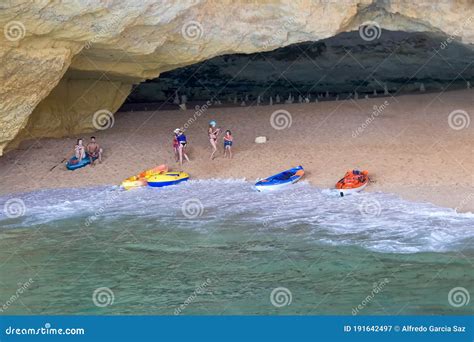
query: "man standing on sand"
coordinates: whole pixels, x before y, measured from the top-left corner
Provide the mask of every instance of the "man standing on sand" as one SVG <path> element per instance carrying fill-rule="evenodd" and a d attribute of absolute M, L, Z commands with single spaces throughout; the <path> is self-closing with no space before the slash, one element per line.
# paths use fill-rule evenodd
<path fill-rule="evenodd" d="M 95 162 L 95 159 L 98 159 L 100 164 L 101 163 L 101 159 L 103 151 L 103 150 L 96 141 L 96 139 L 93 135 L 90 139 L 92 140 L 88 143 L 86 150 L 91 160 L 91 166 L 94 166 Z"/>

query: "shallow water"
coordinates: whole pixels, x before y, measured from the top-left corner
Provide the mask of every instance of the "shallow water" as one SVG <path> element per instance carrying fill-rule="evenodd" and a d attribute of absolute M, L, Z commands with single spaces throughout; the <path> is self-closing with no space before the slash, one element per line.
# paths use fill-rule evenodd
<path fill-rule="evenodd" d="M 474 294 L 474 216 L 426 204 L 407 202 L 395 196 L 381 193 L 367 193 L 341 198 L 331 191 L 318 189 L 303 183 L 294 185 L 290 189 L 267 194 L 254 191 L 250 183 L 238 181 L 191 181 L 177 186 L 160 189 L 147 188 L 130 191 L 109 187 L 87 189 L 49 190 L 0 198 L 0 208 L 5 208 L 0 217 L 0 306 L 6 314 L 349 314 L 473 314 L 472 303 L 457 307 L 450 304 L 448 294 L 452 288 L 462 287 L 470 294 Z M 26 281 L 29 286 L 12 300 Z M 18 208 L 25 214 L 15 218 Z"/>

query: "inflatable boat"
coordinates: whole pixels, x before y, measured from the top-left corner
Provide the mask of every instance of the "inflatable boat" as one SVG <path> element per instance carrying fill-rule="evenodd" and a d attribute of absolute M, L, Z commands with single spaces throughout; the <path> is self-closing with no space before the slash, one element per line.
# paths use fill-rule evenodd
<path fill-rule="evenodd" d="M 336 185 L 336 189 L 338 190 L 341 197 L 358 192 L 359 192 L 365 188 L 369 182 L 368 171 L 350 170 L 352 171 L 347 171 L 344 177 L 338 181 Z"/>
<path fill-rule="evenodd" d="M 266 178 L 257 182 L 255 186 L 258 191 L 268 191 L 280 189 L 292 184 L 298 181 L 302 178 L 304 174 L 304 170 L 302 166 L 297 166 L 297 167 L 287 170 Z"/>
<path fill-rule="evenodd" d="M 189 174 L 188 174 L 184 172 L 166 172 L 162 173 L 153 175 L 147 179 L 148 186 L 153 187 L 161 187 L 178 184 L 189 179 Z"/>
<path fill-rule="evenodd" d="M 143 187 L 147 185 L 148 183 L 147 179 L 156 174 L 157 174 L 169 171 L 167 165 L 161 165 L 154 168 L 147 170 L 144 171 L 135 176 L 130 177 L 124 180 L 121 184 L 121 185 L 124 189 L 129 190 L 134 188 Z"/>
<path fill-rule="evenodd" d="M 77 158 L 75 156 L 69 159 L 69 160 L 66 164 L 66 168 L 69 170 L 75 170 L 83 167 L 90 164 L 92 162 L 91 161 L 90 157 L 86 154 L 86 156 L 79 162 Z M 95 157 L 94 160 L 96 159 Z"/>

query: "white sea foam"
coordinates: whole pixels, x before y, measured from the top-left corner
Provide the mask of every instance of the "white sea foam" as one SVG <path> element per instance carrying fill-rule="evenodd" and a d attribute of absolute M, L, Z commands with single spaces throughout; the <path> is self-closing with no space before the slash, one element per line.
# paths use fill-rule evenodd
<path fill-rule="evenodd" d="M 297 184 L 286 190 L 269 193 L 259 193 L 254 190 L 252 184 L 241 180 L 205 180 L 191 181 L 175 186 L 158 189 L 146 188 L 124 191 L 114 187 L 40 191 L 20 195 L 0 197 L 0 210 L 10 198 L 20 197 L 24 202 L 26 209 L 23 217 L 9 218 L 1 210 L 0 219 L 0 228 L 51 227 L 81 227 L 89 220 L 88 228 L 101 229 L 119 223 L 129 227 L 151 227 L 157 223 L 172 226 L 176 229 L 192 229 L 208 234 L 229 230 L 240 230 L 242 234 L 282 235 L 311 241 L 315 244 L 346 245 L 359 246 L 373 251 L 395 253 L 411 253 L 428 251 L 441 252 L 471 248 L 468 243 L 474 236 L 474 214 L 457 214 L 454 210 L 423 203 L 416 203 L 405 201 L 393 195 L 381 193 L 362 193 L 356 196 L 339 197 L 332 191 L 319 189 L 303 183 Z M 198 216 L 190 218 L 183 214 L 183 204 L 190 199 L 199 205 Z"/>

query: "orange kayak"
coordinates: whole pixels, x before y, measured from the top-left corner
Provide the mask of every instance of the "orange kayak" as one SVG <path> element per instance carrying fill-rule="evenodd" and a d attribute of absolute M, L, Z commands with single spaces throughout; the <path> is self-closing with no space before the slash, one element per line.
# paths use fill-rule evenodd
<path fill-rule="evenodd" d="M 142 187 L 148 185 L 148 183 L 147 179 L 157 174 L 168 172 L 168 166 L 163 164 L 151 169 L 147 170 L 144 171 L 135 176 L 130 177 L 124 180 L 121 184 L 121 186 L 127 190 L 134 188 Z"/>
<path fill-rule="evenodd" d="M 345 176 L 337 182 L 336 187 L 339 191 L 342 198 L 342 196 L 358 192 L 365 188 L 369 182 L 368 171 L 351 170 L 346 172 Z"/>

